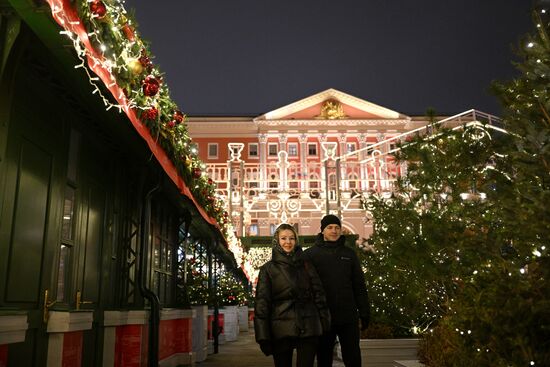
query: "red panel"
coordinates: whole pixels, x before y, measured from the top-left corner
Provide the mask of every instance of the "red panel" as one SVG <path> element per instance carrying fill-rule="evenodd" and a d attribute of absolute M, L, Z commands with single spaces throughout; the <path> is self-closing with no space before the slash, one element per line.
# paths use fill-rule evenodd
<path fill-rule="evenodd" d="M 220 313 L 218 316 L 218 326 L 220 334 L 224 334 L 224 315 Z"/>
<path fill-rule="evenodd" d="M 142 343 L 142 366 L 147 366 L 148 364 L 148 350 L 149 330 L 149 326 L 147 325 L 143 325 L 142 330 L 143 330 Z"/>
<path fill-rule="evenodd" d="M 0 345 L 0 367 L 7 367 L 8 348 L 8 347 L 7 343 L 6 345 Z"/>
<path fill-rule="evenodd" d="M 178 326 L 177 334 L 176 353 L 188 353 L 192 351 L 192 347 L 191 343 L 192 337 L 192 332 L 191 319 L 186 318 L 184 319 L 179 319 L 177 324 Z"/>
<path fill-rule="evenodd" d="M 213 325 L 214 315 L 209 315 L 208 318 L 208 339 L 211 340 L 213 339 L 213 332 L 212 327 Z M 218 318 L 218 330 L 222 332 L 223 334 L 224 320 L 224 315 L 219 313 Z"/>
<path fill-rule="evenodd" d="M 208 315 L 207 326 L 207 336 L 208 340 L 213 340 L 212 329 L 212 328 L 214 317 L 213 315 Z"/>
<path fill-rule="evenodd" d="M 191 328 L 192 330 L 191 321 L 188 317 L 184 319 L 162 320 L 160 324 L 159 337 L 159 359 L 162 360 L 178 353 L 188 353 L 192 351 L 191 342 Z"/>
<path fill-rule="evenodd" d="M 177 320 L 163 320 L 160 322 L 159 337 L 159 359 L 162 360 L 174 354 L 176 349 L 177 327 Z"/>
<path fill-rule="evenodd" d="M 62 367 L 80 367 L 81 365 L 82 354 L 83 336 L 83 331 L 76 331 L 74 332 L 70 332 L 64 333 L 63 345 L 62 360 Z"/>
<path fill-rule="evenodd" d="M 140 367 L 142 357 L 141 353 L 142 345 L 142 325 L 123 325 L 121 326 L 117 326 L 116 331 L 114 367 Z"/>

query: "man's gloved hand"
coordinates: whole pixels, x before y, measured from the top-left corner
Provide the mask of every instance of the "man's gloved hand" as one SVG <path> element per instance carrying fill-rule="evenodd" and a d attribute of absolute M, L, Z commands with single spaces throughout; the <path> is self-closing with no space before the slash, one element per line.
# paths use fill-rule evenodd
<path fill-rule="evenodd" d="M 361 330 L 363 331 L 367 329 L 369 325 L 369 318 L 365 317 L 362 317 L 361 320 Z"/>
<path fill-rule="evenodd" d="M 261 351 L 265 354 L 264 355 L 268 356 L 272 354 L 272 345 L 270 341 L 261 341 L 260 343 L 259 341 Z"/>

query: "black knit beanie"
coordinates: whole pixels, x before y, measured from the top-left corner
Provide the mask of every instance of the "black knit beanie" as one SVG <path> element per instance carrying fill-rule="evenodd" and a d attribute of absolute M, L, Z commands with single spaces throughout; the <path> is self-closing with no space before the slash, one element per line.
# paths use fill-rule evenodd
<path fill-rule="evenodd" d="M 324 216 L 321 221 L 321 232 L 323 232 L 324 228 L 330 224 L 335 224 L 341 227 L 341 223 L 340 219 L 336 216 L 331 214 Z"/>

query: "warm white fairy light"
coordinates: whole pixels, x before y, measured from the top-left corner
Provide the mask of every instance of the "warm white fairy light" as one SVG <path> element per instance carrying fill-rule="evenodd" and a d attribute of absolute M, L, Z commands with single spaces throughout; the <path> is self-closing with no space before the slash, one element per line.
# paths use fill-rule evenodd
<path fill-rule="evenodd" d="M 89 82 L 94 88 L 91 94 L 98 94 L 101 98 L 106 106 L 110 105 L 110 100 L 105 96 L 104 96 L 96 83 L 100 79 L 96 76 L 91 74 L 90 70 L 86 66 L 87 61 L 86 58 L 87 52 L 85 48 L 82 44 L 77 34 L 67 30 L 62 31 L 58 32 L 68 37 L 72 42 L 76 52 L 77 56 L 81 62 L 73 67 L 76 69 L 81 67 L 86 73 L 88 77 Z M 95 63 L 99 62 L 95 59 L 93 59 Z"/>

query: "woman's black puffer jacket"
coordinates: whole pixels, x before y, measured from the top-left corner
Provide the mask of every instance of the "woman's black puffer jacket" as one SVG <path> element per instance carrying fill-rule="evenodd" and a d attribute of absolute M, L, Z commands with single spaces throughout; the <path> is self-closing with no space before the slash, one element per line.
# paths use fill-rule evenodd
<path fill-rule="evenodd" d="M 318 336 L 330 328 L 330 317 L 324 292 L 319 278 L 313 266 L 301 259 L 302 249 L 298 246 L 292 254 L 286 254 L 280 246 L 275 246 L 272 251 L 272 260 L 264 264 L 260 269 L 256 292 L 254 321 L 256 342 L 269 341 L 289 337 L 307 337 Z"/>

